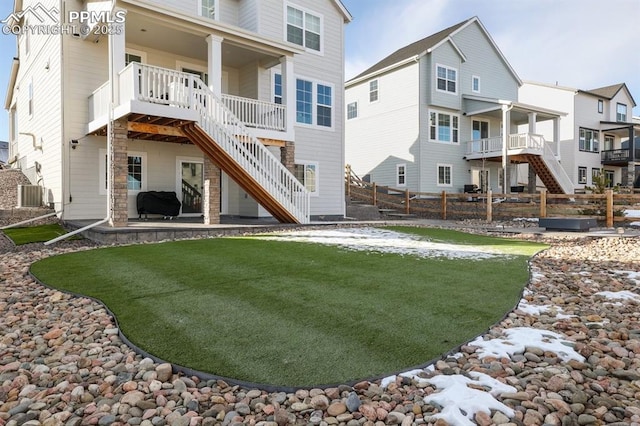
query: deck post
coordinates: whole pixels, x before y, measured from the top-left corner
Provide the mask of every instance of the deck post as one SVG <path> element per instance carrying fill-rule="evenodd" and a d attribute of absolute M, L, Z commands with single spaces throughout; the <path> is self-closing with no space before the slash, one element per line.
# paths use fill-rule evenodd
<path fill-rule="evenodd" d="M 490 188 L 487 192 L 486 202 L 487 204 L 487 222 L 490 223 L 493 221 L 492 200 L 492 191 Z"/>
<path fill-rule="evenodd" d="M 377 185 L 374 181 L 372 188 L 373 188 L 373 205 L 376 206 L 377 206 Z"/>
<path fill-rule="evenodd" d="M 606 195 L 606 227 L 611 229 L 614 225 L 613 202 L 613 190 L 609 189 L 605 191 Z"/>
<path fill-rule="evenodd" d="M 295 174 L 295 143 L 291 141 L 285 141 L 285 145 L 280 148 L 281 163 L 293 174 Z"/>
<path fill-rule="evenodd" d="M 410 194 L 408 189 L 406 189 L 405 192 L 405 212 L 406 214 L 410 214 Z"/>
<path fill-rule="evenodd" d="M 220 168 L 211 161 L 208 156 L 204 156 L 204 163 L 203 172 L 204 176 L 203 195 L 204 224 L 207 225 L 220 224 L 220 194 L 221 172 Z"/>
<path fill-rule="evenodd" d="M 441 194 L 441 216 L 443 220 L 447 220 L 447 198 L 446 191 L 443 190 Z"/>
<path fill-rule="evenodd" d="M 108 175 L 110 181 L 108 185 L 110 189 L 108 202 L 110 211 L 109 220 L 110 227 L 126 227 L 128 222 L 128 157 L 127 153 L 128 139 L 127 116 L 116 120 L 112 120 L 109 124 L 109 133 L 107 137 L 110 139 L 110 149 L 108 153 L 110 169 Z"/>
<path fill-rule="evenodd" d="M 546 189 L 542 189 L 540 192 L 540 215 L 539 213 L 540 218 L 545 218 L 547 215 L 547 193 Z"/>

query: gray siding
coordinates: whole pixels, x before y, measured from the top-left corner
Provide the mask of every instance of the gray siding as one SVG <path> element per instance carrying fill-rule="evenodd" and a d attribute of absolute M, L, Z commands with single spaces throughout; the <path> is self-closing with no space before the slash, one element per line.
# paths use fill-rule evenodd
<path fill-rule="evenodd" d="M 259 27 L 258 24 L 258 9 L 257 0 L 241 0 L 239 5 L 238 18 L 238 26 L 248 30 L 257 32 Z"/>

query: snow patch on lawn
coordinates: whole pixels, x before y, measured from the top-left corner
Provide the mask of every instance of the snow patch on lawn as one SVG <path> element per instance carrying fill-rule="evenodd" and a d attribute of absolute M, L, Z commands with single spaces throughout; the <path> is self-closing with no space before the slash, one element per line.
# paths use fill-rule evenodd
<path fill-rule="evenodd" d="M 482 260 L 499 257 L 504 257 L 508 255 L 487 249 L 479 250 L 477 246 L 471 246 L 443 243 L 429 240 L 414 235 L 374 228 L 354 228 L 350 229 L 328 230 L 302 230 L 259 236 L 255 238 L 283 241 L 306 242 L 338 246 L 349 250 L 399 254 L 404 255 L 412 255 L 425 258 L 436 258 Z"/>

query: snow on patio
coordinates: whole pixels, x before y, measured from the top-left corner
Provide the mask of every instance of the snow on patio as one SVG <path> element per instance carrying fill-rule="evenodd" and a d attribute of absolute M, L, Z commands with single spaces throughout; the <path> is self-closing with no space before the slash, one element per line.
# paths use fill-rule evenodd
<path fill-rule="evenodd" d="M 420 257 L 479 260 L 509 256 L 486 248 L 479 250 L 477 246 L 450 244 L 429 240 L 423 237 L 393 231 L 374 228 L 353 228 L 351 229 L 327 230 L 305 230 L 286 232 L 275 234 L 256 236 L 258 238 L 281 241 L 307 242 L 338 246 L 350 250 L 383 253 L 391 253 L 403 255 L 412 255 Z"/>

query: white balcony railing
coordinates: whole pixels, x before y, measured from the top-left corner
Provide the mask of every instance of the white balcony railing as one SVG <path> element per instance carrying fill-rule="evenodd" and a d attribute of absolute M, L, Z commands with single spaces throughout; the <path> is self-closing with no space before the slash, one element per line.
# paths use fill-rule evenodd
<path fill-rule="evenodd" d="M 508 150 L 522 150 L 537 151 L 541 154 L 544 149 L 544 136 L 530 133 L 523 133 L 521 134 L 513 134 L 509 135 L 507 144 Z M 466 155 L 473 155 L 481 154 L 485 156 L 490 155 L 501 155 L 503 148 L 502 135 L 489 138 L 481 139 L 470 141 L 466 143 Z"/>
<path fill-rule="evenodd" d="M 191 108 L 191 100 L 190 96 L 203 97 L 192 87 L 190 91 L 186 79 L 182 73 L 173 70 L 149 66 L 130 66 L 123 69 L 119 74 L 119 100 L 121 104 L 128 101 L 133 100 L 181 108 Z M 222 98 L 223 104 L 246 126 L 257 129 L 286 132 L 287 128 L 286 117 L 286 105 L 229 95 L 224 94 Z M 90 121 L 107 115 L 108 111 L 110 95 L 108 81 L 92 93 L 89 100 L 90 112 Z"/>

